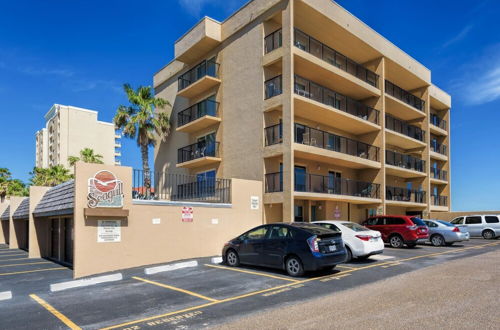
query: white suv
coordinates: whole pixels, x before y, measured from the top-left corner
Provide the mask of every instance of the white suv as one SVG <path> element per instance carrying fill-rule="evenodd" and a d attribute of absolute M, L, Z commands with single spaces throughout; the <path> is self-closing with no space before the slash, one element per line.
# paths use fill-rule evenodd
<path fill-rule="evenodd" d="M 500 216 L 494 215 L 472 215 L 468 216 L 464 216 L 458 217 L 452 220 L 451 223 L 457 225 L 463 225 L 467 226 L 468 231 L 471 237 L 482 237 L 486 239 L 492 239 L 500 237 Z"/>

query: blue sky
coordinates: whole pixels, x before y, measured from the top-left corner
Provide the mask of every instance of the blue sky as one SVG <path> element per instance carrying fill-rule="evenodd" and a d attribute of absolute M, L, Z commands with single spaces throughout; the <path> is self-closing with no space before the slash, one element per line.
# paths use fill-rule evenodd
<path fill-rule="evenodd" d="M 100 120 L 110 121 L 118 105 L 127 103 L 120 86 L 126 82 L 134 85 L 152 85 L 152 75 L 173 58 L 173 42 L 205 15 L 222 20 L 247 1 L 243 0 L 200 0 L 138 1 L 120 0 L 94 1 L 90 0 L 12 1 L 1 0 L 0 23 L 0 141 L 0 167 L 8 167 L 17 178 L 27 181 L 34 162 L 34 133 L 44 125 L 43 116 L 54 103 L 66 104 L 98 110 Z M 500 3 L 495 0 L 473 1 L 444 1 L 437 0 L 392 1 L 343 0 L 338 3 L 423 64 L 432 70 L 432 81 L 453 96 L 452 121 L 452 201 L 454 210 L 473 210 L 500 209 L 500 198 L 497 189 L 500 183 L 500 140 L 499 135 L 500 107 Z M 122 164 L 140 168 L 140 153 L 134 142 L 123 138 Z"/>

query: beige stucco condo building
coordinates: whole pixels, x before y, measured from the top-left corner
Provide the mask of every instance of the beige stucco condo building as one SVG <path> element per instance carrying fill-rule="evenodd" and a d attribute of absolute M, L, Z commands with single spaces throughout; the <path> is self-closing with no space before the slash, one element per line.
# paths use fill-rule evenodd
<path fill-rule="evenodd" d="M 426 216 L 435 211 L 450 211 L 450 96 L 432 83 L 431 71 L 337 4 L 329 0 L 252 0 L 223 22 L 205 17 L 175 43 L 175 59 L 154 75 L 154 85 L 157 96 L 167 99 L 172 105 L 173 132 L 168 141 L 157 145 L 155 152 L 155 171 L 181 171 L 201 177 L 237 178 L 263 181 L 263 214 L 265 222 L 298 220 L 307 221 L 338 218 L 358 222 L 373 214 L 419 214 Z"/>
<path fill-rule="evenodd" d="M 56 165 L 63 165 L 69 169 L 68 156 L 79 156 L 80 151 L 85 148 L 92 148 L 96 154 L 102 155 L 104 164 L 113 165 L 120 165 L 120 150 L 121 146 L 120 139 L 120 135 L 115 133 L 115 128 L 113 123 L 98 121 L 98 112 L 91 110 L 70 106 L 54 104 L 45 116 L 46 126 L 36 133 L 36 159 L 35 166 L 45 168 Z"/>

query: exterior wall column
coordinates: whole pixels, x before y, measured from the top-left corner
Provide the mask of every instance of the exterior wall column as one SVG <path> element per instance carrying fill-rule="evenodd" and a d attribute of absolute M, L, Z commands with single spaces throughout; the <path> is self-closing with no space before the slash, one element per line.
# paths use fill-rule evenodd
<path fill-rule="evenodd" d="M 48 244 L 50 234 L 47 230 L 48 226 L 41 226 L 42 224 L 36 222 L 33 213 L 36 207 L 50 187 L 32 186 L 30 188 L 29 219 L 29 258 L 39 258 L 46 255 L 42 255 L 42 251 L 45 251 L 45 248 Z M 43 219 L 42 221 L 48 222 L 50 219 Z"/>

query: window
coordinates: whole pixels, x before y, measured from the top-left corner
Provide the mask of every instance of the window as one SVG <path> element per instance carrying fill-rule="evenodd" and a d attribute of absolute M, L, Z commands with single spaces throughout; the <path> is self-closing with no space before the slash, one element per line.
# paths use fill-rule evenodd
<path fill-rule="evenodd" d="M 342 225 L 356 232 L 367 231 L 369 231 L 369 229 L 356 223 L 350 222 L 343 222 Z"/>
<path fill-rule="evenodd" d="M 307 180 L 306 168 L 304 167 L 299 166 L 295 166 L 294 170 L 295 182 L 295 191 L 306 191 L 306 178 Z M 300 212 L 300 216 L 302 216 L 302 212 Z"/>
<path fill-rule="evenodd" d="M 462 224 L 464 219 L 463 217 L 459 217 L 454 219 L 450 222 L 453 224 Z"/>
<path fill-rule="evenodd" d="M 441 220 L 437 220 L 437 222 L 446 226 L 451 227 L 455 227 L 452 223 Z M 462 219 L 461 217 L 460 219 Z"/>
<path fill-rule="evenodd" d="M 385 224 L 388 225 L 399 225 L 406 224 L 405 220 L 401 218 L 389 218 L 389 217 L 385 219 Z"/>
<path fill-rule="evenodd" d="M 304 221 L 303 216 L 303 207 L 301 206 L 295 205 L 294 208 L 294 216 L 295 222 L 302 222 Z"/>
<path fill-rule="evenodd" d="M 266 235 L 268 228 L 269 227 L 260 227 L 258 228 L 253 230 L 242 236 L 244 236 L 243 240 L 244 239 L 263 239 Z"/>
<path fill-rule="evenodd" d="M 280 239 L 291 238 L 291 232 L 287 227 L 279 226 L 273 226 L 270 231 L 269 239 Z"/>
<path fill-rule="evenodd" d="M 334 231 L 337 232 L 341 232 L 337 226 L 333 224 L 327 223 L 318 223 L 318 225 L 322 225 L 321 226 Z"/>
<path fill-rule="evenodd" d="M 498 223 L 500 222 L 497 216 L 485 216 L 485 219 L 486 223 Z"/>
<path fill-rule="evenodd" d="M 411 220 L 415 225 L 420 226 L 424 226 L 426 225 L 423 220 L 417 217 L 412 217 Z"/>
<path fill-rule="evenodd" d="M 425 225 L 429 227 L 438 227 L 438 225 L 436 223 L 428 221 L 424 221 Z"/>
<path fill-rule="evenodd" d="M 384 218 L 371 218 L 366 221 L 367 226 L 368 225 L 384 225 Z"/>
<path fill-rule="evenodd" d="M 466 219 L 465 223 L 468 224 L 481 224 L 482 222 L 481 216 L 474 216 L 470 217 L 466 217 Z"/>

